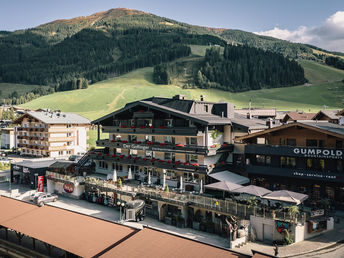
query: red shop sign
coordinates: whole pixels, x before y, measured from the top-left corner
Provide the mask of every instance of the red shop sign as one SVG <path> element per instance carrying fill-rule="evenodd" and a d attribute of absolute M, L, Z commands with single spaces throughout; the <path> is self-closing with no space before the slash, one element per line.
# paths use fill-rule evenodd
<path fill-rule="evenodd" d="M 68 193 L 72 193 L 74 190 L 74 185 L 69 183 L 65 183 L 63 186 L 63 187 L 66 193 L 67 192 Z"/>
<path fill-rule="evenodd" d="M 44 176 L 38 176 L 38 187 L 37 191 L 40 192 L 44 192 Z"/>

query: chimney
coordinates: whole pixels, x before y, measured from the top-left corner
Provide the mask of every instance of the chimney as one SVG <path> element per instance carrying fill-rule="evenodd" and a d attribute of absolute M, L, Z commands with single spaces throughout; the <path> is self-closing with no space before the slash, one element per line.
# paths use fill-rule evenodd
<path fill-rule="evenodd" d="M 247 119 L 251 119 L 251 117 L 252 117 L 250 112 L 248 112 L 247 115 Z"/>
<path fill-rule="evenodd" d="M 267 125 L 269 129 L 272 128 L 273 122 L 272 118 L 268 118 L 266 122 L 266 127 Z"/>
<path fill-rule="evenodd" d="M 172 97 L 174 98 L 172 99 L 180 100 L 184 100 L 185 96 L 186 95 L 176 95 Z"/>
<path fill-rule="evenodd" d="M 200 97 L 200 101 L 205 101 L 205 95 L 201 95 Z"/>
<path fill-rule="evenodd" d="M 227 103 L 227 118 L 234 118 L 234 104 L 230 103 Z"/>

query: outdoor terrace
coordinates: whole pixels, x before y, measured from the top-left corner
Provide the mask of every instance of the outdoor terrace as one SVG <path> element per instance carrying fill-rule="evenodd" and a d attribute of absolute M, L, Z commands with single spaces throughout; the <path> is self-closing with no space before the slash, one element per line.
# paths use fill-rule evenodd
<path fill-rule="evenodd" d="M 104 133 L 116 133 L 137 134 L 143 134 L 148 135 L 152 134 L 157 135 L 173 135 L 194 136 L 199 136 L 203 135 L 203 131 L 202 133 L 197 127 L 175 127 L 161 126 L 156 128 L 152 126 L 147 126 L 149 127 L 143 126 L 138 127 L 132 126 L 127 126 L 123 125 L 121 126 L 103 126 L 102 129 Z"/>

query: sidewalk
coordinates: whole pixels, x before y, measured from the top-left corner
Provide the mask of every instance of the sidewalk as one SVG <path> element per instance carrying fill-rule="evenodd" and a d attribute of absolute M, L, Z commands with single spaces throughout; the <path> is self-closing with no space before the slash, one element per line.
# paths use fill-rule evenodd
<path fill-rule="evenodd" d="M 312 252 L 330 247 L 334 245 L 338 242 L 344 240 L 344 223 L 343 212 L 339 212 L 333 217 L 340 217 L 340 223 L 335 223 L 335 227 L 334 230 L 328 232 L 310 239 L 294 244 L 287 246 L 280 246 L 278 252 L 278 257 L 292 257 Z M 257 250 L 257 251 L 271 255 L 274 255 L 274 251 L 275 247 L 261 242 L 250 242 L 240 248 L 231 249 L 245 254 L 252 255 L 251 250 Z"/>

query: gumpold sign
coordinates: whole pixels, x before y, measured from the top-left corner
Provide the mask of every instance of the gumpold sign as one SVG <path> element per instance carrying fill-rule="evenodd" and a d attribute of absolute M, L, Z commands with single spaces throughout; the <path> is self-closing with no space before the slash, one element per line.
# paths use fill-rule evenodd
<path fill-rule="evenodd" d="M 305 157 L 325 158 L 334 159 L 343 159 L 343 151 L 341 150 L 328 149 L 308 148 L 294 148 L 293 150 L 294 154 L 301 155 L 302 155 Z"/>

